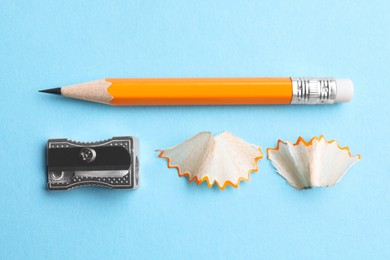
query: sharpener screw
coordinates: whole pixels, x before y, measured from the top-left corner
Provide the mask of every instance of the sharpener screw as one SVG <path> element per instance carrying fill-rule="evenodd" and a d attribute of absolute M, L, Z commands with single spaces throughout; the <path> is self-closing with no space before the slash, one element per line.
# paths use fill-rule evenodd
<path fill-rule="evenodd" d="M 82 148 L 80 152 L 80 158 L 83 162 L 87 164 L 93 162 L 96 158 L 96 151 L 94 149 L 90 148 Z"/>

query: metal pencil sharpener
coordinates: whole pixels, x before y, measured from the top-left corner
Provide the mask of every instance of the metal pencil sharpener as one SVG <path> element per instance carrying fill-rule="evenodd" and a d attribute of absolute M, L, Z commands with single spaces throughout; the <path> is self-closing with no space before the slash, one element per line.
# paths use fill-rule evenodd
<path fill-rule="evenodd" d="M 101 186 L 114 189 L 136 189 L 139 185 L 139 147 L 138 138 L 128 136 L 126 137 L 114 137 L 110 139 L 98 142 L 90 143 L 77 142 L 66 139 L 52 139 L 48 140 L 47 149 L 47 165 L 48 171 L 47 182 L 49 190 L 66 190 L 82 186 Z"/>

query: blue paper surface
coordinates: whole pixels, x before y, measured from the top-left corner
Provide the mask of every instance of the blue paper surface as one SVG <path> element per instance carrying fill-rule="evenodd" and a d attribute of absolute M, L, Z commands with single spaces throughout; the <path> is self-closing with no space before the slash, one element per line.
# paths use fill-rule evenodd
<path fill-rule="evenodd" d="M 1 0 L 0 5 L 0 224 L 0 259 L 136 259 L 298 259 L 390 259 L 389 125 L 390 39 L 389 1 L 295 1 L 173 1 L 73 1 L 33 1 Z M 38 90 L 108 77 L 220 77 L 271 76 L 329 76 L 354 79 L 355 94 L 352 103 L 330 106 L 118 107 L 113 107 L 41 94 Z M 278 139 L 295 141 L 300 135 L 306 139 L 323 134 L 329 139 L 336 139 L 341 146 L 349 146 L 353 154 L 361 153 L 362 160 L 354 165 L 339 184 L 331 188 L 296 191 L 277 175 L 267 158 L 259 161 L 259 173 L 252 174 L 250 183 L 242 183 L 238 190 L 230 187 L 222 191 L 216 188 L 209 189 L 205 183 L 199 186 L 177 176 L 176 170 L 167 168 L 165 160 L 157 158 L 156 149 L 173 146 L 201 131 L 210 131 L 216 134 L 225 130 L 264 148 L 275 147 Z M 48 139 L 65 137 L 83 141 L 95 141 L 122 135 L 135 135 L 141 140 L 141 187 L 135 191 L 115 191 L 92 187 L 64 192 L 50 192 L 46 190 L 45 146 Z"/>

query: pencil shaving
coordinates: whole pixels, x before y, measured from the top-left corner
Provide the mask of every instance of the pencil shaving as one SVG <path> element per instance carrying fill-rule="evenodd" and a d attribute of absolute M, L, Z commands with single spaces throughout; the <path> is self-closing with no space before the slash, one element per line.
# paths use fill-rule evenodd
<path fill-rule="evenodd" d="M 288 141 L 284 142 L 279 140 L 276 148 L 271 148 L 267 149 L 268 156 L 276 170 L 290 185 L 299 190 L 315 187 L 327 187 L 332 186 L 339 182 L 351 166 L 360 160 L 360 155 L 351 156 L 350 149 L 347 147 L 341 148 L 335 140 L 328 141 L 322 136 L 318 137 L 313 137 L 308 143 L 300 136 L 295 144 Z"/>
<path fill-rule="evenodd" d="M 179 177 L 187 176 L 191 183 L 194 179 L 198 185 L 205 180 L 210 188 L 216 183 L 222 191 L 228 185 L 238 188 L 239 181 L 249 181 L 250 173 L 258 171 L 257 161 L 264 157 L 260 147 L 248 143 L 236 137 L 230 133 L 224 132 L 214 137 L 210 132 L 201 132 L 180 144 L 174 147 L 158 151 L 160 151 L 159 157 L 167 159 L 169 168 L 177 168 Z"/>

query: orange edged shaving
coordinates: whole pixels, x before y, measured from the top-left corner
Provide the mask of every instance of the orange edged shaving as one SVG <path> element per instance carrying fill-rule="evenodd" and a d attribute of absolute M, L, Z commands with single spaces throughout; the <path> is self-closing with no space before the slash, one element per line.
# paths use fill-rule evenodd
<path fill-rule="evenodd" d="M 281 176 L 286 179 L 289 184 L 298 190 L 307 189 L 314 187 L 327 187 L 332 186 L 338 183 L 352 165 L 360 160 L 360 154 L 352 156 L 349 147 L 340 147 L 336 141 L 328 141 L 322 136 L 318 137 L 313 137 L 308 143 L 300 136 L 296 143 L 286 142 L 279 140 L 276 148 L 271 148 L 267 149 L 268 158 Z"/>
<path fill-rule="evenodd" d="M 167 159 L 168 163 L 168 168 L 177 168 L 179 177 L 187 176 L 190 182 L 195 180 L 197 185 L 201 184 L 205 180 L 210 189 L 215 182 L 221 190 L 225 189 L 229 184 L 237 189 L 240 181 L 249 181 L 250 177 L 250 173 L 258 171 L 258 166 L 257 161 L 264 157 L 260 147 L 248 143 L 226 131 L 214 137 L 210 132 L 201 132 L 180 144 L 171 148 L 160 150 L 159 157 Z"/>

